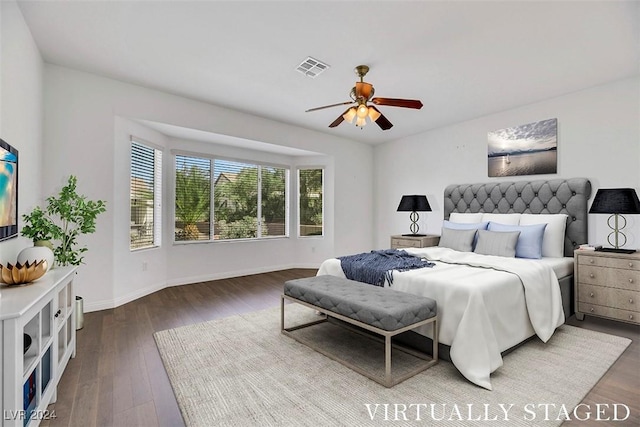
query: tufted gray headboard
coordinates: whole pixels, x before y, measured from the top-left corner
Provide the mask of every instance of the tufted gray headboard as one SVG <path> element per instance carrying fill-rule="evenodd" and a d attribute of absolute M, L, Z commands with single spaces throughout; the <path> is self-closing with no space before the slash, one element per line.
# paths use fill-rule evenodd
<path fill-rule="evenodd" d="M 591 194 L 591 185 L 589 180 L 584 178 L 510 182 L 499 182 L 472 184 L 451 185 L 445 188 L 444 195 L 444 219 L 448 219 L 452 212 L 464 212 L 553 214 L 564 213 L 568 215 L 565 237 L 565 256 L 573 256 L 573 251 L 580 245 L 588 242 L 587 214 L 588 210 L 587 202 Z"/>

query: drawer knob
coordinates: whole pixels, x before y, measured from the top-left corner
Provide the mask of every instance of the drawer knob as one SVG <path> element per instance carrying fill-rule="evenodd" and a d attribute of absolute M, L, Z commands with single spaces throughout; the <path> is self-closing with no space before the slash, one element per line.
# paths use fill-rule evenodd
<path fill-rule="evenodd" d="M 590 278 L 594 278 L 594 274 L 592 273 L 590 273 L 589 276 Z"/>
<path fill-rule="evenodd" d="M 633 278 L 630 278 L 629 281 L 629 283 L 633 283 L 634 282 Z"/>
<path fill-rule="evenodd" d="M 634 318 L 634 317 L 631 313 L 629 316 L 630 321 L 631 320 L 635 319 Z"/>
<path fill-rule="evenodd" d="M 629 267 L 633 267 L 633 262 L 629 262 Z"/>
<path fill-rule="evenodd" d="M 633 303 L 634 302 L 632 298 L 630 298 L 629 301 L 629 303 Z"/>
<path fill-rule="evenodd" d="M 594 259 L 589 259 L 589 263 L 593 264 L 594 263 Z"/>
<path fill-rule="evenodd" d="M 590 294 L 590 297 L 594 297 L 594 293 L 592 291 Z"/>
<path fill-rule="evenodd" d="M 590 312 L 594 312 L 594 308 L 592 308 L 591 307 Z"/>

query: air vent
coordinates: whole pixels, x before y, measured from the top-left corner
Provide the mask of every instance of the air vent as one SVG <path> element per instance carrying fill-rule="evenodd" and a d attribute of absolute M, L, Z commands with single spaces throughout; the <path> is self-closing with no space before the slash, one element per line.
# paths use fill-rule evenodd
<path fill-rule="evenodd" d="M 311 57 L 307 57 L 301 64 L 296 67 L 296 70 L 305 75 L 311 78 L 315 78 L 324 71 L 330 67 L 329 65 Z"/>

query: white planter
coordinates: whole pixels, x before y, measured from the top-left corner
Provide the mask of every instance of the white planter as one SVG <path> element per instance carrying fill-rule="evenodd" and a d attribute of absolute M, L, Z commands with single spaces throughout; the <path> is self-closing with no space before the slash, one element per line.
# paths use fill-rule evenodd
<path fill-rule="evenodd" d="M 32 247 L 28 247 L 24 249 L 19 253 L 17 258 L 17 262 L 24 265 L 24 263 L 28 261 L 31 263 L 45 259 L 47 260 L 47 271 L 53 266 L 54 260 L 54 255 L 53 251 L 49 248 L 45 246 L 34 246 Z"/>

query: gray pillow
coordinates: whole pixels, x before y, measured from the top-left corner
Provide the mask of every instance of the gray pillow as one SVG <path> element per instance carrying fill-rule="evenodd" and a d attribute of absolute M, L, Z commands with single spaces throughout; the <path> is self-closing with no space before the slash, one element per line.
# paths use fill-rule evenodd
<path fill-rule="evenodd" d="M 515 257 L 516 247 L 520 233 L 519 231 L 503 232 L 490 231 L 482 230 L 478 230 L 478 238 L 474 252 L 479 254 L 500 256 L 505 257 Z"/>
<path fill-rule="evenodd" d="M 472 246 L 477 230 L 473 229 L 467 230 L 461 230 L 445 228 L 442 228 L 441 237 L 438 246 L 444 247 L 463 252 L 472 252 Z"/>

